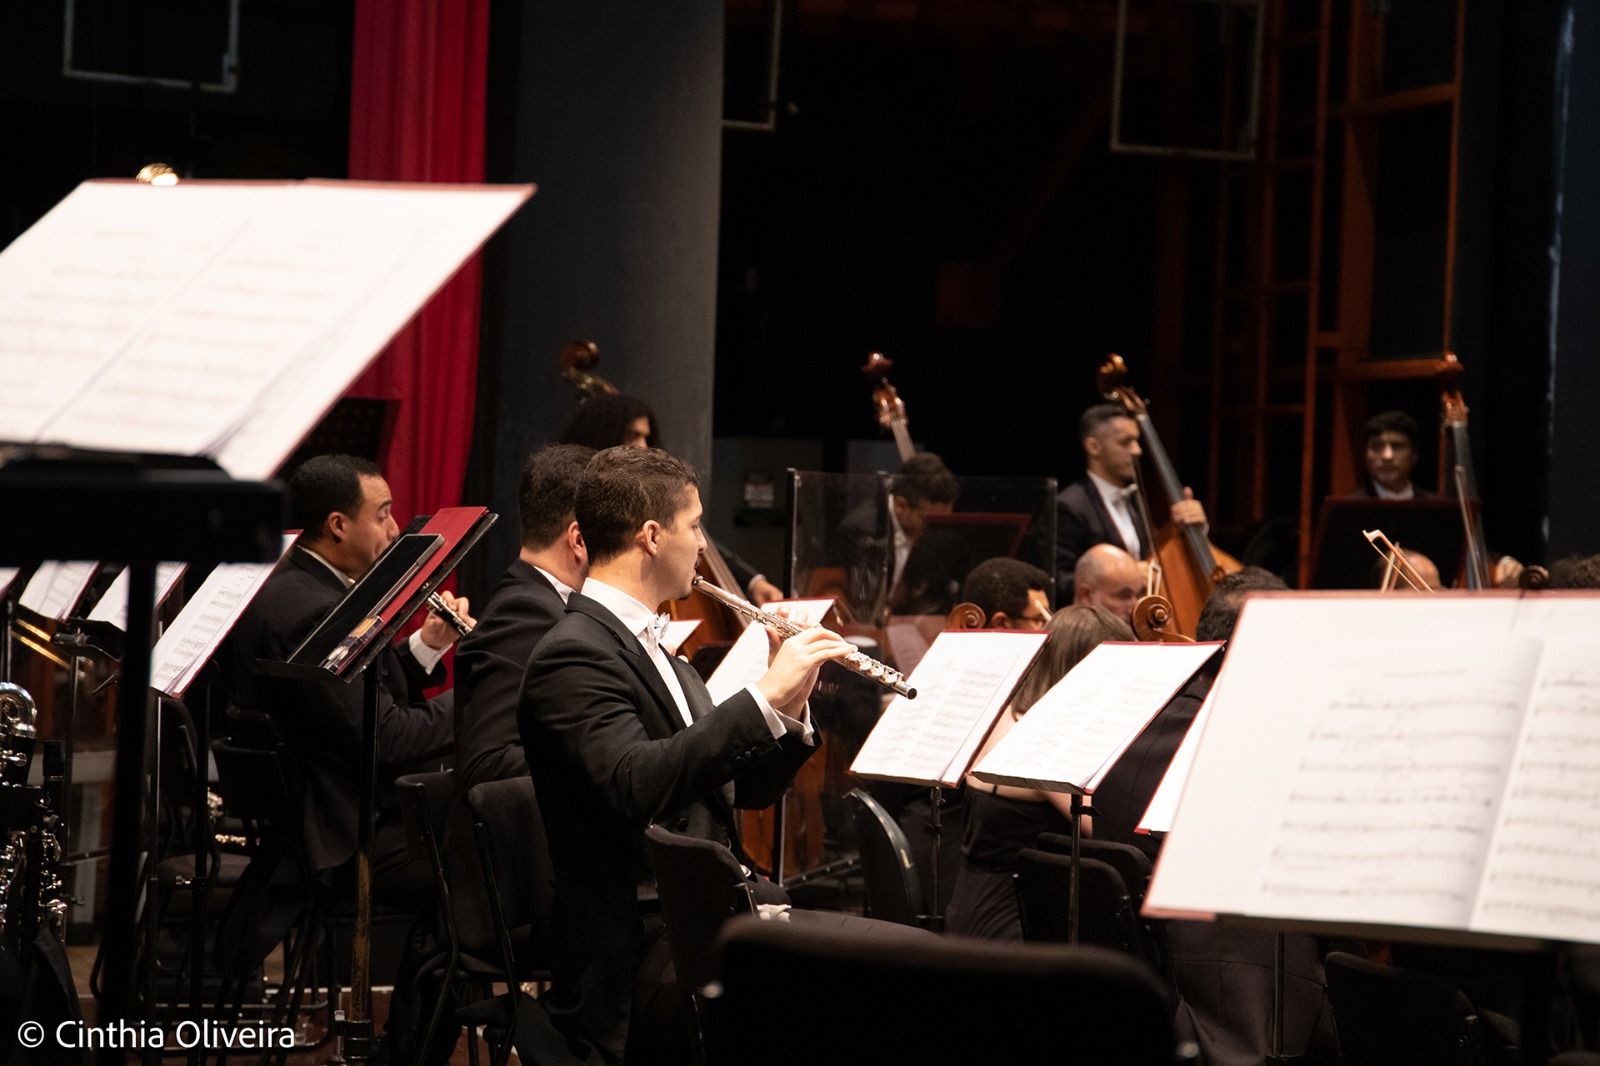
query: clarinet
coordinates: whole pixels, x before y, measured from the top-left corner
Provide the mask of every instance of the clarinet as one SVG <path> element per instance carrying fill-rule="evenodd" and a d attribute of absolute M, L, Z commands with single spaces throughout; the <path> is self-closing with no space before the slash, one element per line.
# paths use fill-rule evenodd
<path fill-rule="evenodd" d="M 692 587 L 721 603 L 747 619 L 774 629 L 786 638 L 796 635 L 806 628 L 784 617 L 767 612 L 696 575 L 692 580 Z M 857 650 L 835 662 L 909 699 L 915 699 L 918 691 L 906 683 L 903 675 L 887 665 Z"/>

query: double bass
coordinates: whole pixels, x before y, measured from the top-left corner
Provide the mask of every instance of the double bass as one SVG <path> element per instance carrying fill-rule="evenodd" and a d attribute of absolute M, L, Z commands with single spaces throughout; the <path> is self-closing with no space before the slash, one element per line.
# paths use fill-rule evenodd
<path fill-rule="evenodd" d="M 1240 569 L 1242 564 L 1210 543 L 1200 525 L 1170 522 L 1152 531 L 1142 478 L 1138 495 L 1147 533 L 1151 538 L 1151 569 L 1159 578 L 1159 586 L 1150 591 L 1165 598 L 1166 606 L 1151 604 L 1158 609 L 1170 611 L 1170 617 L 1158 617 L 1157 630 L 1170 630 L 1187 637 L 1193 637 L 1199 615 L 1216 580 Z M 1112 353 L 1098 371 L 1098 387 L 1107 400 L 1121 405 L 1140 428 L 1143 453 L 1150 459 L 1166 497 L 1173 502 L 1185 499 L 1183 485 L 1166 453 L 1143 399 L 1125 381 L 1128 369 L 1120 356 Z"/>
<path fill-rule="evenodd" d="M 894 387 L 889 383 L 887 375 L 894 362 L 879 352 L 870 352 L 866 363 L 861 369 L 862 373 L 878 382 L 872 394 L 880 425 L 892 432 L 902 464 L 917 453 L 910 436 L 905 405 Z"/>
<path fill-rule="evenodd" d="M 1467 408 L 1460 390 L 1460 382 L 1465 370 L 1454 353 L 1446 352 L 1437 372 L 1441 390 L 1442 432 L 1448 437 L 1455 462 L 1450 472 L 1462 519 L 1465 543 L 1463 566 L 1463 585 L 1469 590 L 1495 588 L 1496 583 L 1482 524 L 1481 504 L 1472 467 Z M 1517 576 L 1517 587 L 1534 590 L 1546 588 L 1549 579 L 1548 570 L 1538 566 L 1524 566 Z"/>

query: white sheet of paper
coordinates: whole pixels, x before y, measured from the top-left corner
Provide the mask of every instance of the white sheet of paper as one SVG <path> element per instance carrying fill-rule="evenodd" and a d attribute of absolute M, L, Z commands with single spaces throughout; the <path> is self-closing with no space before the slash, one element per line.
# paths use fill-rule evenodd
<path fill-rule="evenodd" d="M 158 641 L 152 654 L 151 687 L 162 694 L 181 699 L 201 667 L 213 654 L 274 569 L 276 563 L 251 563 L 247 564 L 221 564 L 214 569 Z M 285 533 L 279 557 L 294 543 L 296 533 Z"/>
<path fill-rule="evenodd" d="M 1553 636 L 1547 640 L 1495 827 L 1472 921 L 1473 928 L 1540 937 L 1600 942 L 1600 640 L 1593 635 Z"/>
<path fill-rule="evenodd" d="M 997 715 L 1046 640 L 1047 633 L 1022 631 L 945 631 L 935 640 L 908 681 L 918 693 L 916 700 L 895 696 L 853 762 L 850 772 L 863 776 L 953 787 L 961 780 Z"/>
<path fill-rule="evenodd" d="M 109 622 L 123 632 L 127 631 L 127 621 L 129 573 L 128 568 L 123 568 L 118 573 L 105 593 L 88 616 L 88 620 Z M 178 562 L 164 562 L 157 565 L 155 600 L 158 607 L 170 594 L 186 569 L 186 564 Z"/>
<path fill-rule="evenodd" d="M 5 595 L 9 590 L 20 574 L 20 568 L 8 567 L 0 567 L 0 596 Z"/>
<path fill-rule="evenodd" d="M 714 703 L 718 704 L 761 678 L 768 669 L 767 639 L 764 627 L 752 623 L 745 628 L 706 683 Z M 799 624 L 808 626 L 819 624 L 833 605 L 833 598 L 783 601 L 767 605 L 767 609 L 782 607 L 789 618 Z"/>
<path fill-rule="evenodd" d="M 1197 711 L 1194 719 L 1135 830 L 1144 834 L 1164 834 L 1170 831 L 1182 791 L 1192 765 L 1216 691 L 1214 687 Z"/>
<path fill-rule="evenodd" d="M 99 567 L 99 562 L 46 562 L 41 564 L 30 579 L 18 603 L 46 618 L 63 620 L 88 587 Z"/>
<path fill-rule="evenodd" d="M 18 401 L 0 408 L 0 440 L 59 442 L 80 447 L 209 455 L 240 478 L 266 478 L 392 336 L 530 194 L 531 187 L 432 187 L 335 182 L 182 184 L 162 189 L 125 181 L 84 183 L 0 256 L 0 386 Z"/>
<path fill-rule="evenodd" d="M 701 623 L 701 619 L 670 620 L 660 642 L 669 655 L 676 655 L 679 649 L 698 627 Z"/>
<path fill-rule="evenodd" d="M 1045 693 L 973 770 L 974 777 L 994 783 L 1055 792 L 1092 792 L 1124 750 L 1205 662 L 1219 651 L 1220 644 L 1101 643 Z"/>

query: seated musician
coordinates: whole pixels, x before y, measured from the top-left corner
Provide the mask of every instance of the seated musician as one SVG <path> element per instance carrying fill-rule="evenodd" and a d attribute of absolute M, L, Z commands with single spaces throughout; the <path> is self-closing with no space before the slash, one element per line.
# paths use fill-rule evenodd
<path fill-rule="evenodd" d="M 322 455 L 306 461 L 289 478 L 289 518 L 304 531 L 242 615 L 231 636 L 236 706 L 269 714 L 293 750 L 306 785 L 304 848 L 308 863 L 345 898 L 354 897 L 365 689 L 363 683 L 316 685 L 268 677 L 256 660 L 284 661 L 398 536 L 390 491 L 379 467 L 367 460 L 343 455 Z M 429 862 L 410 858 L 393 782 L 408 772 L 434 768 L 453 747 L 451 693 L 425 700 L 423 686 L 444 682 L 441 658 L 457 637 L 457 630 L 433 615 L 402 644 L 390 647 L 367 670 L 382 670 L 376 721 L 376 810 L 370 871 L 373 900 L 415 908 L 421 921 L 431 918 L 433 880 Z M 421 962 L 412 937 L 398 975 L 378 978 L 397 987 L 379 1053 L 396 1062 L 414 1060 L 414 1050 L 405 1046 L 427 1009 L 411 1002 L 412 975 Z M 456 1034 L 443 1031 L 425 1061 L 447 1061 Z M 441 598 L 470 624 L 467 600 L 441 591 Z"/>
<path fill-rule="evenodd" d="M 1057 603 L 1074 602 L 1073 583 L 1077 560 L 1094 544 L 1109 543 L 1124 549 L 1137 560 L 1149 559 L 1152 549 L 1152 532 L 1145 529 L 1139 502 L 1135 499 L 1137 462 L 1142 454 L 1139 425 L 1121 405 L 1108 403 L 1090 407 L 1081 417 L 1079 435 L 1086 459 L 1086 475 L 1060 492 L 1057 503 Z M 1207 520 L 1203 506 L 1185 488 L 1185 499 L 1171 503 L 1170 517 L 1173 522 L 1205 526 Z"/>
<path fill-rule="evenodd" d="M 913 553 L 927 531 L 927 517 L 951 514 L 960 490 L 960 483 L 936 453 L 920 452 L 908 459 L 890 480 L 886 527 L 882 505 L 872 500 L 848 512 L 840 522 L 830 553 L 852 571 L 851 587 L 863 590 L 857 598 L 865 602 L 877 602 L 880 592 L 893 607 L 891 613 L 939 613 L 945 600 L 949 580 L 959 581 L 963 568 L 955 558 L 964 550 L 964 542 L 952 536 L 936 538 L 913 559 Z"/>
<path fill-rule="evenodd" d="M 1018 852 L 1032 846 L 1041 832 L 1070 833 L 1070 797 L 1061 793 L 1049 793 L 984 782 L 968 774 L 965 782 L 969 801 L 962 849 L 962 861 L 945 919 L 948 933 L 992 939 L 1021 940 L 1022 932 L 1013 879 Z M 1006 711 L 1000 716 L 974 763 L 980 762 L 1033 704 L 1102 641 L 1109 640 L 1131 641 L 1135 638 L 1127 622 L 1100 607 L 1070 606 L 1056 613 L 1048 625 L 1049 637 Z"/>
<path fill-rule="evenodd" d="M 1413 484 L 1412 473 L 1418 461 L 1419 430 L 1415 419 L 1404 411 L 1390 410 L 1377 413 L 1369 418 L 1364 429 L 1365 446 L 1364 455 L 1369 479 L 1354 495 L 1382 499 L 1422 499 L 1437 498 L 1437 493 Z"/>
<path fill-rule="evenodd" d="M 542 1001 L 572 1050 L 557 1056 L 612 1063 L 682 1055 L 692 1024 L 683 1014 L 686 1003 L 667 975 L 670 958 L 657 915 L 640 912 L 637 889 L 652 881 L 643 831 L 649 824 L 730 846 L 739 855 L 733 810 L 773 804 L 817 747 L 807 702 L 823 662 L 852 653 L 853 646 L 819 626 L 775 644 L 767 674 L 717 706 L 690 666 L 666 654 L 658 642 L 657 604 L 687 595 L 704 539 L 696 473 L 687 464 L 659 450 L 618 447 L 598 453 L 586 468 L 575 498 L 575 515 L 589 552 L 590 572 L 580 593 L 569 596 L 565 615 L 533 651 L 519 702 L 520 729 L 547 828 L 556 886 L 552 918 L 552 993 Z M 787 902 L 780 888 L 755 880 L 752 889 L 766 902 Z M 840 916 L 837 924 L 882 932 L 883 924 Z"/>
<path fill-rule="evenodd" d="M 1374 414 L 1365 425 L 1365 460 L 1369 480 L 1353 495 L 1387 500 L 1436 499 L 1439 494 L 1413 483 L 1412 473 L 1418 461 L 1419 428 L 1415 419 L 1404 411 L 1390 410 Z M 1493 585 L 1514 588 L 1524 566 L 1512 556 L 1501 556 L 1495 563 L 1492 578 Z M 1431 583 L 1434 588 L 1443 587 L 1437 583 Z"/>
<path fill-rule="evenodd" d="M 597 451 L 616 446 L 664 449 L 659 424 L 652 408 L 640 398 L 618 393 L 603 393 L 585 398 L 559 436 L 559 443 L 584 446 Z M 752 602 L 759 606 L 783 598 L 783 591 L 741 557 L 719 544 L 714 545 L 727 564 L 730 572 Z"/>
<path fill-rule="evenodd" d="M 398 535 L 390 491 L 379 467 L 367 460 L 341 455 L 322 455 L 306 461 L 291 476 L 288 487 L 290 519 L 304 531 L 241 617 L 231 637 L 237 678 L 234 703 L 272 715 L 297 755 L 308 786 L 305 837 L 307 853 L 317 870 L 339 870 L 344 877 L 357 848 L 358 789 L 363 708 L 362 684 L 331 684 L 310 693 L 302 684 L 269 678 L 256 660 L 284 661 Z M 390 788 L 394 779 L 453 748 L 451 695 L 424 700 L 423 687 L 445 680 L 439 662 L 458 632 L 431 613 L 422 628 L 368 669 L 384 668 L 377 717 L 378 809 L 373 875 L 377 889 L 431 891 L 432 881 L 427 865 L 408 858 L 398 808 Z M 468 602 L 443 591 L 440 596 L 465 618 Z"/>
<path fill-rule="evenodd" d="M 997 557 L 985 561 L 972 569 L 962 586 L 961 597 L 963 601 L 975 604 L 984 612 L 986 628 L 1041 630 L 1048 624 L 1051 616 L 1047 600 L 1048 574 L 1033 565 L 1013 558 Z"/>
<path fill-rule="evenodd" d="M 1073 577 L 1074 603 L 1080 605 L 1099 606 L 1131 622 L 1134 608 L 1147 589 L 1144 567 L 1127 552 L 1113 544 L 1104 543 L 1090 547 L 1078 559 Z"/>
<path fill-rule="evenodd" d="M 1206 922 L 1168 921 L 1164 928 L 1181 1001 L 1176 1021 L 1182 1033 L 1198 1043 L 1207 1066 L 1241 1066 L 1266 1062 L 1273 990 L 1274 933 Z M 1093 795 L 1092 836 L 1139 847 L 1153 858 L 1159 847 L 1155 837 L 1134 832 L 1213 682 L 1220 664 L 1215 658 L 1176 695 L 1119 758 Z M 1331 1015 L 1325 1008 L 1320 950 L 1314 937 L 1292 933 L 1285 937 L 1285 1053 L 1306 1056 L 1306 1062 L 1331 1062 Z M 1221 579 L 1209 596 L 1197 624 L 1197 641 L 1226 640 L 1231 636 L 1248 592 L 1286 589 L 1282 579 L 1260 567 L 1246 567 Z"/>
<path fill-rule="evenodd" d="M 562 617 L 568 597 L 584 583 L 589 559 L 573 512 L 577 486 L 594 449 L 576 445 L 550 445 L 528 456 L 519 481 L 520 552 L 492 593 L 472 632 L 461 639 L 455 658 L 456 778 L 461 793 L 482 782 L 526 776 L 528 772 L 517 724 L 517 700 L 527 662 L 537 644 Z"/>

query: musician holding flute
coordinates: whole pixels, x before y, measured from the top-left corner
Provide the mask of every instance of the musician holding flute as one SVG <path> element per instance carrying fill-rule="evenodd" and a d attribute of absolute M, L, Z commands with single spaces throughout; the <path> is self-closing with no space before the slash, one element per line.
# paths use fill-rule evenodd
<path fill-rule="evenodd" d="M 556 886 L 552 915 L 552 992 L 543 1001 L 569 1046 L 555 1051 L 602 1063 L 679 1056 L 692 1024 L 681 1015 L 683 999 L 668 977 L 669 954 L 658 916 L 640 912 L 638 887 L 652 881 L 643 832 L 648 824 L 726 845 L 740 855 L 733 809 L 767 807 L 780 797 L 798 768 L 818 750 L 807 704 L 822 663 L 851 656 L 855 647 L 825 628 L 804 629 L 782 641 L 770 634 L 770 670 L 755 683 L 716 706 L 694 671 L 660 647 L 659 604 L 688 595 L 704 540 L 694 468 L 658 449 L 615 447 L 596 454 L 579 482 L 574 511 L 589 554 L 590 571 L 580 593 L 569 597 L 565 615 L 537 646 L 528 664 L 517 717 L 546 825 Z M 795 913 L 799 920 L 844 925 L 891 940 L 924 933 L 848 916 Z M 758 901 L 788 902 L 780 887 L 753 879 Z"/>

